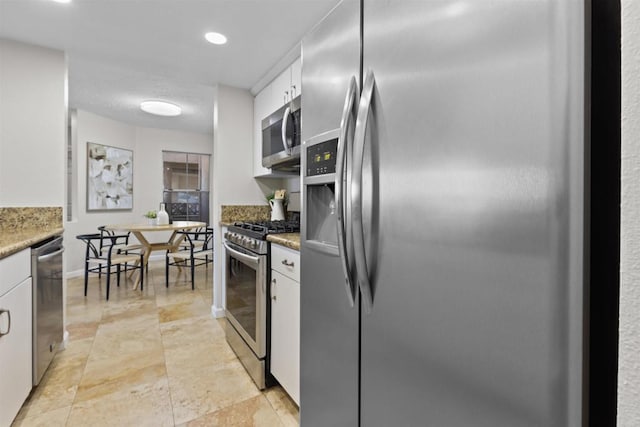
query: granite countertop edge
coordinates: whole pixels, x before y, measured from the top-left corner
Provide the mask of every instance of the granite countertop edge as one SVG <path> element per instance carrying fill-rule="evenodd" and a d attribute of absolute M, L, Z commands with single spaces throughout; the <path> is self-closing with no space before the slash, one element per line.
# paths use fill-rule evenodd
<path fill-rule="evenodd" d="M 60 227 L 43 230 L 43 228 L 19 230 L 10 234 L 3 231 L 0 234 L 0 260 L 21 251 L 49 238 L 54 236 L 63 234 L 64 228 Z"/>
<path fill-rule="evenodd" d="M 277 244 L 299 251 L 300 249 L 300 233 L 285 233 L 281 234 L 275 234 L 267 236 L 267 241 Z"/>

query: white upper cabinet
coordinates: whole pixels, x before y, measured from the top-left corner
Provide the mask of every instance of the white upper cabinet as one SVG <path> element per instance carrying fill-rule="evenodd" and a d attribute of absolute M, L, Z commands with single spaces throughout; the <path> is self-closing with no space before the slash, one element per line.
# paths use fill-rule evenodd
<path fill-rule="evenodd" d="M 261 124 L 263 119 L 272 112 L 271 99 L 271 86 L 269 85 L 256 95 L 254 99 L 254 154 L 254 169 L 253 167 L 254 176 L 262 176 L 271 174 L 271 169 L 262 166 L 262 128 Z"/>
<path fill-rule="evenodd" d="M 291 89 L 292 98 L 294 98 L 302 93 L 301 74 L 302 73 L 301 66 L 301 59 L 300 57 L 290 66 L 291 74 Z"/>
<path fill-rule="evenodd" d="M 271 85 L 273 107 L 272 111 L 276 110 L 284 105 L 292 99 L 290 95 L 292 90 L 291 85 L 291 67 L 289 67 L 272 81 Z"/>

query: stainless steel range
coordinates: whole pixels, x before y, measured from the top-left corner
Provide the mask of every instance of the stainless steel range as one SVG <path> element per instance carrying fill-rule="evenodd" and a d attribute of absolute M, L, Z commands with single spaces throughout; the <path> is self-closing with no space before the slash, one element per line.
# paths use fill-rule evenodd
<path fill-rule="evenodd" d="M 266 239 L 269 234 L 299 232 L 299 222 L 277 221 L 235 222 L 224 235 L 225 259 L 226 318 L 225 333 L 227 341 L 257 385 L 261 390 L 272 383 L 269 371 L 270 311 L 268 282 L 270 278 L 270 246 Z"/>

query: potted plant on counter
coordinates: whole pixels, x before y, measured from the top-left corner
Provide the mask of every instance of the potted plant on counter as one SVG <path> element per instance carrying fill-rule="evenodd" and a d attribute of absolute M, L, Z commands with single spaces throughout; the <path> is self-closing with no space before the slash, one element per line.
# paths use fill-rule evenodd
<path fill-rule="evenodd" d="M 157 213 L 155 210 L 151 210 L 142 215 L 148 219 L 149 226 L 150 225 L 156 225 L 157 223 Z"/>

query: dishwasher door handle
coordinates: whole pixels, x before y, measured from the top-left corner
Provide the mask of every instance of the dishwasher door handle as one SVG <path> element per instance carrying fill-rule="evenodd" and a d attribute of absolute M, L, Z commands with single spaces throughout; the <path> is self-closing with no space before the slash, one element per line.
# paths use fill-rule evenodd
<path fill-rule="evenodd" d="M 61 249 L 51 253 L 44 255 L 38 257 L 37 259 L 39 262 L 48 260 L 49 259 L 53 258 L 58 255 L 63 253 L 65 250 L 65 248 L 61 248 Z"/>

